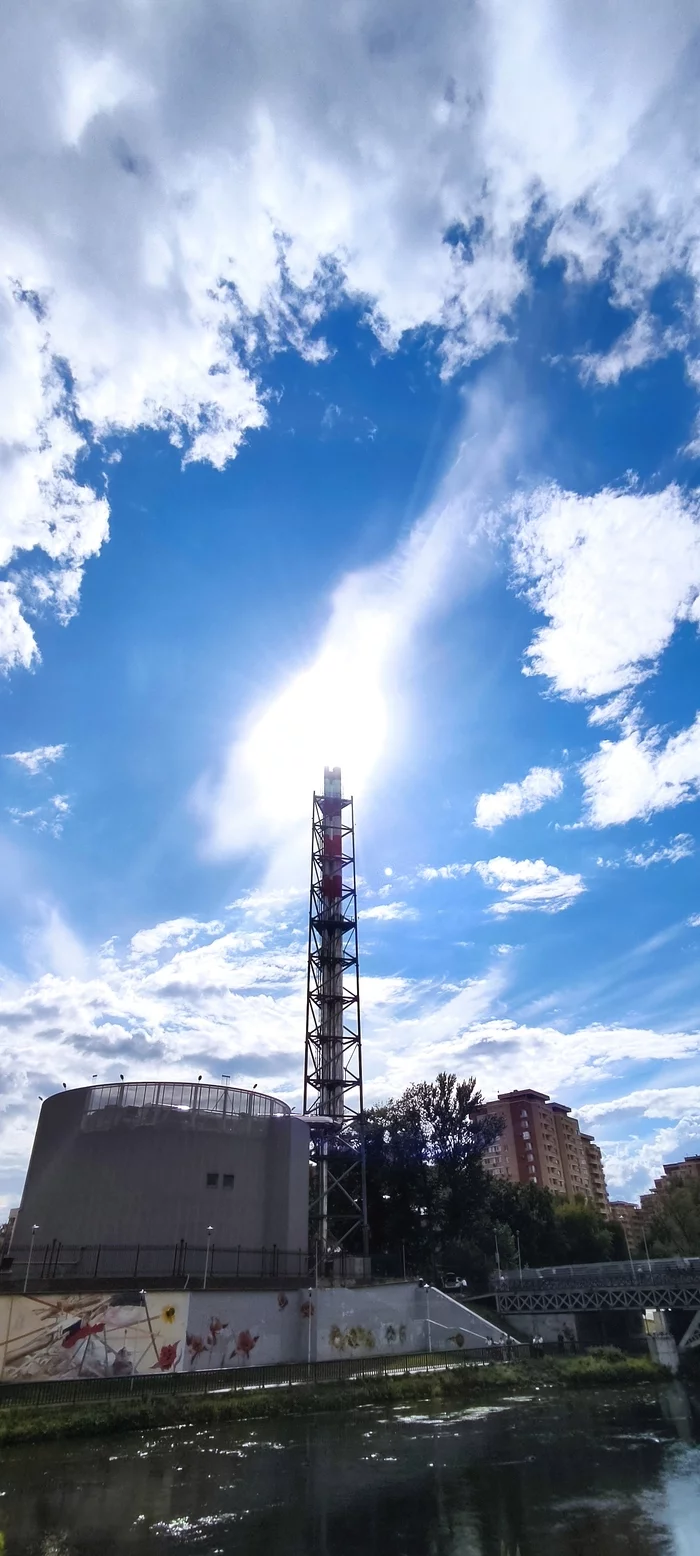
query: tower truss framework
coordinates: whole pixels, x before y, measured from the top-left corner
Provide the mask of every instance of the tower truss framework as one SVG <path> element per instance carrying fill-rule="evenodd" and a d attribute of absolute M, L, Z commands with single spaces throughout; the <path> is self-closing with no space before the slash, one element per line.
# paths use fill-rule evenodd
<path fill-rule="evenodd" d="M 340 768 L 325 768 L 323 793 L 313 795 L 304 1093 L 304 1113 L 311 1125 L 312 1150 L 311 1233 L 314 1256 L 326 1264 L 339 1254 L 368 1255 L 368 1241 L 363 1122 L 363 1094 L 354 819 L 353 799 L 342 797 Z"/>

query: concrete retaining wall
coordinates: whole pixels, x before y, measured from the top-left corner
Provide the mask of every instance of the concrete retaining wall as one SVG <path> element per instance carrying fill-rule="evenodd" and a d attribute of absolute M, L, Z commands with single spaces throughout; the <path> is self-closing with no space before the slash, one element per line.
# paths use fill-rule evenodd
<path fill-rule="evenodd" d="M 0 1379 L 10 1382 L 231 1368 L 434 1350 L 469 1349 L 508 1339 L 502 1330 L 438 1290 L 404 1282 L 388 1285 L 321 1288 L 289 1291 L 210 1291 L 158 1293 L 78 1294 L 0 1297 Z"/>

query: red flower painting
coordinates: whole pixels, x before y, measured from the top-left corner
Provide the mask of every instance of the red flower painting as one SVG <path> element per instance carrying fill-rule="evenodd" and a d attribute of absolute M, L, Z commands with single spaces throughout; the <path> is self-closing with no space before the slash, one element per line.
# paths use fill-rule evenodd
<path fill-rule="evenodd" d="M 258 1340 L 259 1336 L 253 1336 L 249 1330 L 244 1330 L 239 1333 L 236 1341 L 235 1354 L 239 1354 L 244 1356 L 248 1359 Z"/>
<path fill-rule="evenodd" d="M 158 1366 L 161 1371 L 167 1371 L 173 1368 L 177 1359 L 178 1351 L 178 1345 L 171 1343 L 162 1345 L 159 1353 L 158 1362 Z"/>

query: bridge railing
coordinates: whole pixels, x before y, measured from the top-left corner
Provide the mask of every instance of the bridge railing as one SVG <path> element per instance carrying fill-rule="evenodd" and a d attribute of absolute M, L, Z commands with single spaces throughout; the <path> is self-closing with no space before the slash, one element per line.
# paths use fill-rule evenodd
<path fill-rule="evenodd" d="M 618 1261 L 595 1264 L 566 1265 L 505 1271 L 492 1277 L 490 1283 L 492 1291 L 545 1290 L 609 1286 L 614 1287 L 636 1285 L 683 1284 L 696 1285 L 700 1279 L 700 1257 L 661 1260 L 645 1259 Z"/>

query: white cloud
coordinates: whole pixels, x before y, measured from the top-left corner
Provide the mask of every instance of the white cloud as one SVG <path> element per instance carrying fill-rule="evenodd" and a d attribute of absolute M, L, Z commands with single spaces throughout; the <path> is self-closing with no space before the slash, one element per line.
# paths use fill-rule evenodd
<path fill-rule="evenodd" d="M 2 184 L 0 403 L 3 407 L 0 506 L 3 554 L 23 571 L 7 579 L 0 595 L 0 651 L 5 665 L 32 665 L 38 650 L 25 611 L 39 600 L 65 618 L 75 608 L 82 569 L 107 539 L 107 502 L 79 478 L 84 442 L 147 427 L 161 430 L 182 448 L 185 461 L 205 459 L 220 469 L 267 413 L 256 375 L 268 351 L 290 346 L 312 362 L 328 353 L 319 328 L 341 288 L 361 302 L 380 341 L 390 349 L 406 329 L 428 326 L 442 332 L 446 371 L 481 354 L 509 332 L 514 306 L 530 283 L 521 239 L 531 220 L 550 231 L 547 252 L 577 281 L 609 274 L 615 302 L 644 321 L 655 286 L 669 275 L 685 276 L 693 300 L 699 275 L 694 107 L 696 8 L 692 0 L 578 8 L 541 0 L 513 11 L 494 0 L 468 10 L 448 0 L 410 16 L 393 0 L 376 13 L 352 0 L 344 7 L 219 6 L 215 40 L 205 0 L 165 12 L 152 0 L 92 11 L 41 0 L 8 24 L 0 56 Z M 645 348 L 629 336 L 626 360 Z"/>
<path fill-rule="evenodd" d="M 137 933 L 122 954 L 111 941 L 98 956 L 82 945 L 55 905 L 38 904 L 36 929 L 27 937 L 30 977 L 0 978 L 0 1026 L 10 1058 L 0 1059 L 0 1137 L 14 1201 L 29 1154 L 40 1093 L 89 1082 L 94 1072 L 106 1081 L 123 1072 L 131 1079 L 168 1075 L 189 1080 L 200 1072 L 214 1081 L 225 1071 L 234 1081 L 300 1101 L 307 946 L 274 925 L 247 929 L 245 909 L 239 910 L 233 927 L 217 933 L 216 921 L 172 920 Z M 475 1075 L 487 1096 L 512 1086 L 538 1085 L 588 1118 L 604 1084 L 617 1083 L 621 1071 L 637 1064 L 644 1075 L 661 1062 L 694 1072 L 700 1050 L 699 1033 L 597 1025 L 569 1028 L 515 1021 L 504 1015 L 512 957 L 497 953 L 485 971 L 458 984 L 395 976 L 362 976 L 365 1075 L 369 1102 L 397 1093 L 406 1085 L 446 1068 Z M 529 885 L 540 872 L 536 861 L 492 862 L 497 884 Z M 638 1139 L 631 1142 L 623 1171 L 629 1179 L 658 1167 L 659 1159 Z M 671 1079 L 658 1088 L 666 1117 L 675 1118 L 683 1106 L 680 1084 Z M 627 1134 L 657 1104 L 649 1087 L 625 1114 Z"/>
<path fill-rule="evenodd" d="M 418 872 L 418 878 L 428 881 L 439 879 L 452 879 L 463 878 L 473 870 L 474 866 L 468 863 L 454 863 L 438 867 L 425 867 Z"/>
<path fill-rule="evenodd" d="M 559 796 L 563 789 L 563 780 L 559 770 L 545 767 L 533 767 L 520 783 L 507 783 L 494 793 L 482 793 L 477 800 L 475 815 L 475 826 L 486 829 L 493 829 L 505 821 L 539 809 L 548 801 Z"/>
<path fill-rule="evenodd" d="M 173 944 L 184 947 L 199 937 L 221 935 L 225 926 L 218 920 L 203 922 L 189 917 L 180 917 L 137 932 L 132 938 L 130 944 L 130 951 L 133 958 L 153 957 L 166 947 L 172 948 Z"/>
<path fill-rule="evenodd" d="M 280 689 L 244 718 L 224 754 L 222 774 L 203 781 L 195 797 L 206 828 L 208 851 L 220 856 L 263 845 L 275 854 L 275 866 L 264 889 L 298 879 L 299 847 L 306 853 L 310 795 L 320 785 L 325 763 L 341 765 L 345 792 L 363 797 L 380 760 L 398 761 L 411 639 L 432 616 L 482 579 L 493 560 L 485 519 L 496 493 L 501 493 L 518 435 L 517 421 L 486 381 L 471 396 L 460 450 L 430 509 L 382 563 L 342 578 L 332 597 L 329 618 L 315 653 Z"/>
<path fill-rule="evenodd" d="M 546 676 L 558 694 L 571 700 L 600 698 L 625 691 L 652 673 L 678 622 L 697 619 L 700 600 L 700 522 L 697 496 L 682 493 L 675 484 L 656 494 L 606 490 L 586 498 L 551 486 L 542 487 L 518 507 L 513 551 L 516 574 L 534 607 L 547 617 L 549 624 L 538 631 L 527 651 L 525 673 Z"/>
<path fill-rule="evenodd" d="M 487 861 L 478 862 L 473 866 L 485 884 L 503 894 L 503 898 L 491 905 L 489 912 L 498 917 L 504 917 L 513 912 L 536 910 L 552 913 L 564 910 L 586 889 L 581 874 L 568 874 L 543 861 L 515 860 L 505 857 L 497 857 Z"/>
<path fill-rule="evenodd" d="M 588 353 L 579 358 L 582 378 L 586 381 L 592 379 L 604 386 L 617 384 L 622 374 L 645 365 L 674 349 L 681 349 L 687 341 L 677 330 L 660 330 L 657 323 L 645 310 L 633 322 L 627 331 L 622 333 L 608 352 L 604 354 Z"/>
<path fill-rule="evenodd" d="M 689 916 L 687 922 L 690 927 L 700 927 L 700 914 L 694 914 Z"/>
<path fill-rule="evenodd" d="M 653 841 L 643 849 L 637 851 L 629 850 L 625 853 L 625 863 L 631 866 L 645 868 L 657 863 L 676 863 L 683 859 L 691 856 L 695 849 L 694 839 L 688 834 L 680 834 L 675 836 L 667 846 L 654 847 Z"/>
<path fill-rule="evenodd" d="M 516 860 L 498 855 L 490 860 L 471 863 L 454 863 L 439 867 L 427 867 L 418 872 L 418 878 L 427 881 L 460 879 L 475 871 L 484 884 L 502 894 L 502 899 L 492 904 L 488 911 L 496 917 L 504 917 L 516 911 L 536 910 L 552 913 L 564 910 L 587 889 L 579 873 L 566 873 L 542 860 Z"/>
<path fill-rule="evenodd" d="M 42 804 L 24 810 L 18 807 L 6 807 L 15 825 L 27 823 L 37 832 L 47 832 L 57 839 L 62 834 L 65 821 L 71 812 L 71 805 L 67 795 L 55 794 Z"/>
<path fill-rule="evenodd" d="M 66 744 L 57 744 L 38 747 L 28 751 L 19 751 L 5 754 L 6 760 L 14 761 L 28 773 L 33 776 L 62 758 L 66 749 Z"/>
<path fill-rule="evenodd" d="M 597 753 L 582 764 L 581 773 L 584 787 L 586 820 L 593 826 L 600 827 L 625 823 L 637 817 L 644 818 L 658 811 L 695 798 L 700 792 L 700 714 L 692 725 L 664 741 L 660 731 L 653 729 L 644 735 L 634 727 L 617 742 L 603 741 Z"/>
<path fill-rule="evenodd" d="M 390 902 L 376 905 L 370 908 L 360 910 L 358 916 L 359 920 L 368 920 L 384 922 L 414 920 L 419 917 L 417 910 L 411 908 L 402 902 Z"/>
<path fill-rule="evenodd" d="M 666 1120 L 679 1119 L 691 1112 L 696 1113 L 700 1124 L 700 1085 L 659 1087 L 633 1091 L 621 1096 L 586 1105 L 580 1111 L 585 1120 L 592 1123 L 608 1116 L 629 1112 L 633 1112 L 648 1118 L 658 1118 Z"/>
<path fill-rule="evenodd" d="M 248 920 L 263 924 L 278 923 L 288 916 L 297 917 L 302 902 L 308 909 L 308 893 L 295 886 L 284 888 L 257 888 L 249 891 L 228 905 L 227 911 L 242 910 Z"/>

